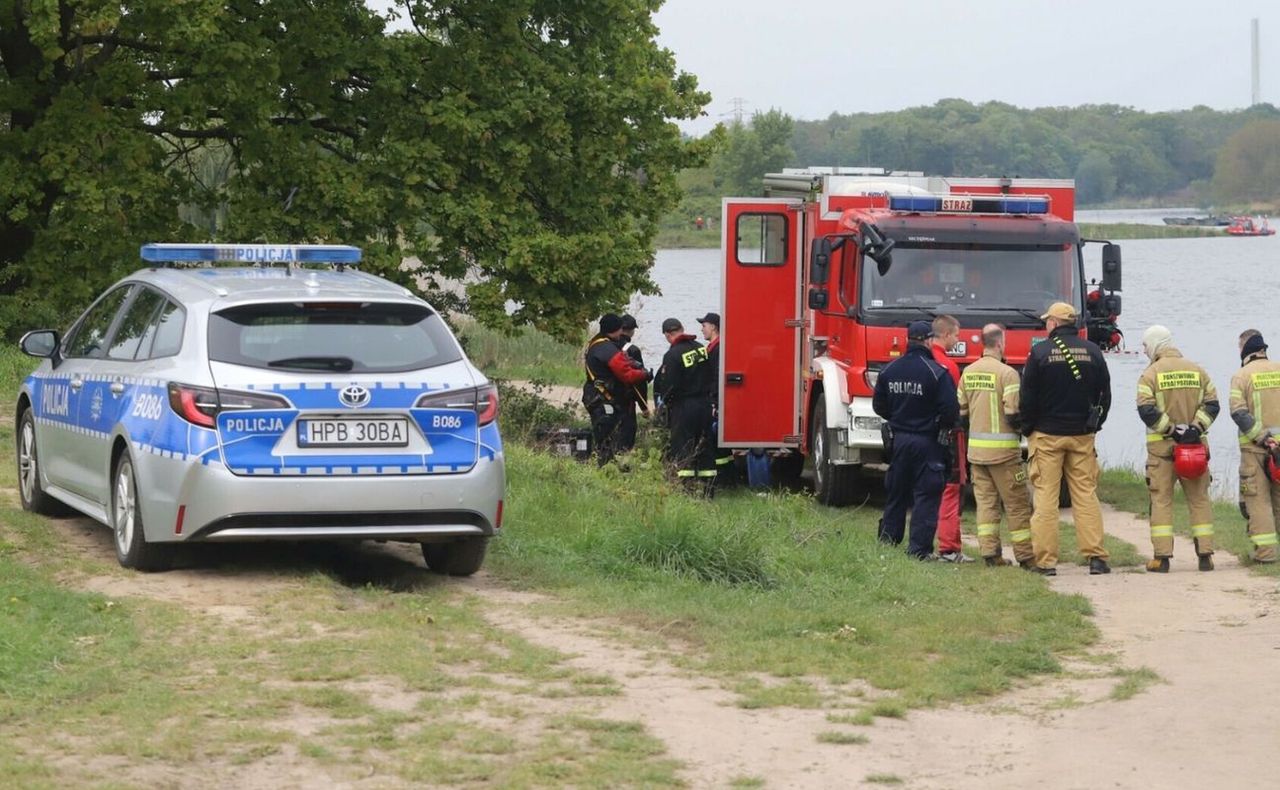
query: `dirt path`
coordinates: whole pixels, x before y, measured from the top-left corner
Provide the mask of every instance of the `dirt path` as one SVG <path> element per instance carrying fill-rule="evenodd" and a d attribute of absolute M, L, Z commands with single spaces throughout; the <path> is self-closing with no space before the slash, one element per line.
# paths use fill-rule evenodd
<path fill-rule="evenodd" d="M 868 745 L 820 744 L 818 734 L 842 728 L 827 721 L 825 711 L 783 709 L 743 710 L 716 683 L 690 676 L 656 654 L 619 644 L 593 631 L 592 625 L 537 617 L 539 596 L 507 591 L 482 581 L 485 600 L 502 604 L 492 610 L 495 623 L 532 641 L 570 654 L 574 667 L 612 674 L 625 694 L 603 703 L 607 716 L 641 719 L 687 767 L 686 776 L 694 787 L 724 787 L 736 777 L 758 777 L 769 787 L 806 788 L 869 786 L 864 779 L 875 774 L 897 777 L 911 788 L 1036 788 L 1040 789 L 1259 787 L 1276 782 L 1271 760 L 1280 726 L 1280 710 L 1274 702 L 1280 689 L 1280 583 L 1249 575 L 1233 558 L 1220 553 L 1215 573 L 1198 573 L 1189 541 L 1179 538 L 1172 573 L 1166 576 L 1134 571 L 1090 578 L 1084 568 L 1064 565 L 1052 583 L 1058 592 L 1083 594 L 1092 602 L 1102 637 L 1099 651 L 1116 654 L 1124 668 L 1152 668 L 1163 680 L 1126 702 L 1107 699 L 1118 680 L 1066 678 L 1027 688 L 982 705 L 913 712 L 904 721 L 878 719 L 874 727 L 856 729 L 870 738 Z M 1106 531 L 1140 547 L 1149 545 L 1147 521 L 1109 509 Z"/>
<path fill-rule="evenodd" d="M 508 590 L 483 574 L 459 585 L 482 594 L 494 625 L 566 654 L 572 668 L 612 676 L 624 693 L 591 700 L 592 713 L 623 720 L 639 720 L 687 767 L 683 775 L 693 787 L 725 787 L 736 778 L 754 777 L 777 789 L 867 786 L 866 777 L 876 774 L 901 778 L 905 787 L 943 789 L 1037 787 L 1041 789 L 1259 787 L 1275 782 L 1271 759 L 1280 729 L 1280 673 L 1280 583 L 1251 575 L 1229 556 L 1218 554 L 1218 571 L 1198 574 L 1189 542 L 1180 539 L 1171 575 L 1121 572 L 1090 578 L 1084 568 L 1064 564 L 1051 584 L 1059 592 L 1084 594 L 1092 602 L 1103 639 L 1098 651 L 1116 654 L 1122 667 L 1153 669 L 1162 680 L 1126 702 L 1106 698 L 1118 679 L 1067 677 L 1032 686 L 980 705 L 911 712 L 905 720 L 878 719 L 872 728 L 828 723 L 825 710 L 741 709 L 716 681 L 691 675 L 668 660 L 658 639 L 641 635 L 623 642 L 601 629 L 608 623 L 567 621 L 540 614 L 546 597 Z M 273 571 L 290 558 L 270 550 L 159 575 L 113 574 L 87 579 L 87 586 L 106 593 L 182 601 L 251 628 L 263 592 L 301 583 Z M 410 547 L 367 551 L 350 574 L 376 576 L 424 571 Z M 99 559 L 111 559 L 110 533 L 82 518 L 57 522 L 64 538 Z M 1148 546 L 1146 521 L 1108 510 L 1106 531 L 1140 547 Z M 818 742 L 818 734 L 832 731 L 866 734 L 870 743 L 841 745 Z"/>

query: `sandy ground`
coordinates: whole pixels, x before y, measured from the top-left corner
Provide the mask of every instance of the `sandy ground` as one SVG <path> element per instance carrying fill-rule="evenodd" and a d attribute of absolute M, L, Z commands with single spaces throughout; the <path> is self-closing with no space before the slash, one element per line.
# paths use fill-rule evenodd
<path fill-rule="evenodd" d="M 1215 573 L 1197 573 L 1190 543 L 1180 538 L 1171 575 L 1121 572 L 1091 578 L 1084 568 L 1064 564 L 1051 584 L 1060 592 L 1084 594 L 1092 602 L 1102 637 L 1099 652 L 1118 654 L 1121 666 L 1152 668 L 1164 680 L 1125 702 L 1106 699 L 1117 679 L 1062 678 L 1027 687 L 981 705 L 912 712 L 903 720 L 878 719 L 872 728 L 831 724 L 822 710 L 740 709 L 718 682 L 676 668 L 651 634 L 620 638 L 615 624 L 547 616 L 544 596 L 507 589 L 484 574 L 457 584 L 484 597 L 493 624 L 565 654 L 573 667 L 614 677 L 624 693 L 595 700 L 593 714 L 643 722 L 687 768 L 683 774 L 692 787 L 726 787 L 734 778 L 755 777 L 776 788 L 875 787 L 866 777 L 877 774 L 897 776 L 904 787 L 949 789 L 1038 787 L 1044 790 L 1111 788 L 1235 788 L 1280 786 L 1272 761 L 1280 736 L 1280 672 L 1280 583 L 1252 575 L 1221 553 Z M 90 578 L 88 586 L 112 595 L 135 595 L 188 603 L 251 628 L 263 592 L 297 583 L 271 573 L 272 562 L 288 562 L 287 554 L 152 574 Z M 361 573 L 402 573 L 422 559 L 412 547 L 362 548 Z M 55 522 L 72 544 L 112 559 L 109 532 L 82 519 Z M 1107 531 L 1142 548 L 1148 545 L 1146 521 L 1108 510 Z M 324 778 L 310 775 L 300 763 L 271 765 L 276 777 L 289 777 L 291 786 L 320 786 Z M 865 734 L 870 743 L 841 745 L 818 742 L 818 734 L 835 730 Z M 237 777 L 242 787 L 266 787 L 247 771 Z"/>

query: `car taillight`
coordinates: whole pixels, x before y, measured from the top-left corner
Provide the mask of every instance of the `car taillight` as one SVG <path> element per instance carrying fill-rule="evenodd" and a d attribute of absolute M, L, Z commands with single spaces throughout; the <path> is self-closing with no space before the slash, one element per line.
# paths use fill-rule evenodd
<path fill-rule="evenodd" d="M 499 398 L 496 386 L 490 384 L 480 387 L 431 393 L 421 396 L 415 404 L 415 408 L 464 409 L 474 410 L 477 415 L 478 424 L 482 426 L 492 422 L 497 418 Z"/>
<path fill-rule="evenodd" d="M 202 427 L 213 428 L 216 424 L 216 417 L 220 411 L 228 410 L 288 408 L 289 402 L 280 396 L 220 390 L 171 382 L 168 386 L 169 402 L 174 412 L 187 421 Z"/>

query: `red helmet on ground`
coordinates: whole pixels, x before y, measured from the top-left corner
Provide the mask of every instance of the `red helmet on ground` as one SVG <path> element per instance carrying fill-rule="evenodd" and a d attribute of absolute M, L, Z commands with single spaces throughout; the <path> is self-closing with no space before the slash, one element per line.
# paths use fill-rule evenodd
<path fill-rule="evenodd" d="M 1276 483 L 1280 483 L 1280 461 L 1277 460 L 1276 453 L 1268 453 L 1267 464 L 1267 469 L 1271 480 Z"/>
<path fill-rule="evenodd" d="M 1175 471 L 1178 477 L 1189 480 L 1199 478 L 1207 471 L 1209 458 L 1208 449 L 1204 444 L 1197 443 L 1193 444 L 1180 444 L 1175 446 L 1173 459 Z"/>

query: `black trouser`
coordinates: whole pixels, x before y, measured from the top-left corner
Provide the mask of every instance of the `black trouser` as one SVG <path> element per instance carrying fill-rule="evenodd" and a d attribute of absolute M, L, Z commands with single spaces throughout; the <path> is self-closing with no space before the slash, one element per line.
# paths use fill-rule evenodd
<path fill-rule="evenodd" d="M 714 442 L 708 441 L 711 412 L 710 401 L 704 397 L 691 397 L 681 399 L 668 405 L 670 428 L 669 460 L 677 467 L 677 476 L 683 480 L 701 482 L 709 485 L 713 484 L 716 473 Z"/>
<path fill-rule="evenodd" d="M 893 450 L 885 480 L 887 499 L 878 534 L 882 541 L 897 545 L 903 540 L 907 509 L 911 507 L 911 522 L 907 553 L 913 556 L 922 557 L 932 553 L 941 498 L 946 481 L 947 449 L 938 443 L 936 433 L 920 434 L 895 431 Z"/>
<path fill-rule="evenodd" d="M 591 408 L 589 412 L 593 436 L 593 442 L 599 465 L 602 466 L 612 460 L 618 451 L 619 429 L 621 421 L 621 413 L 617 407 L 612 404 L 602 403 Z"/>
<path fill-rule="evenodd" d="M 636 405 L 633 401 L 620 406 L 619 424 L 617 429 L 615 445 L 618 452 L 627 452 L 634 448 L 637 435 L 637 410 Z"/>

